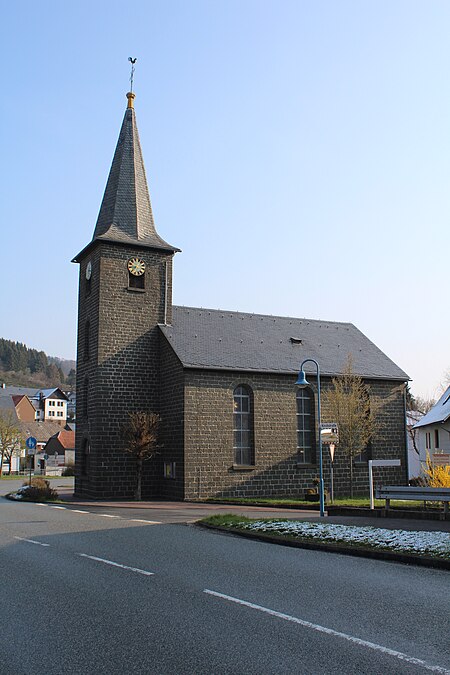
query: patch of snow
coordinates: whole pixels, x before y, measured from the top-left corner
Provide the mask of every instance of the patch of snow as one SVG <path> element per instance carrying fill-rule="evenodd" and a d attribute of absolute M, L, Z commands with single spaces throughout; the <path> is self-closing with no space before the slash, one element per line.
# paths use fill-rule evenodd
<path fill-rule="evenodd" d="M 323 542 L 348 543 L 355 545 L 361 545 L 386 550 L 431 555 L 450 559 L 450 535 L 445 532 L 436 532 L 392 530 L 368 526 L 364 527 L 291 521 L 264 521 L 259 521 L 223 524 L 226 526 L 258 532 L 295 536 L 304 539 L 319 540 Z"/>

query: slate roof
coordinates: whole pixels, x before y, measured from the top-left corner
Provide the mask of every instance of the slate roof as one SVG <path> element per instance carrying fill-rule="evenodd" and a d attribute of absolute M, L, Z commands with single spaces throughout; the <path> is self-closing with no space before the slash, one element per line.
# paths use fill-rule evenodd
<path fill-rule="evenodd" d="M 367 378 L 407 381 L 409 377 L 363 334 L 352 323 L 343 323 L 188 307 L 173 306 L 173 326 L 161 325 L 159 327 L 184 367 L 191 368 L 248 371 L 290 374 L 297 373 L 304 358 L 313 358 L 318 361 L 322 375 L 335 375 L 342 372 L 349 354 L 353 355 L 353 372 Z M 315 374 L 315 364 L 306 364 L 305 372 Z"/>
<path fill-rule="evenodd" d="M 109 175 L 92 241 L 101 240 L 117 242 L 127 244 L 135 244 L 174 252 L 180 250 L 165 242 L 156 232 L 150 199 L 143 158 L 136 121 L 134 107 L 128 107 L 125 113 Z M 74 259 L 76 263 L 87 247 Z"/>
<path fill-rule="evenodd" d="M 13 397 L 31 396 L 35 394 L 36 389 L 21 387 L 11 386 L 7 386 L 4 388 L 0 388 L 0 409 L 13 411 L 15 414 L 15 403 Z"/>
<path fill-rule="evenodd" d="M 34 393 L 36 398 L 41 396 L 45 399 L 50 398 L 63 398 L 68 400 L 67 395 L 59 388 L 51 388 L 47 389 L 41 389 Z"/>
<path fill-rule="evenodd" d="M 437 402 L 426 415 L 424 415 L 420 421 L 414 425 L 414 429 L 432 424 L 436 424 L 443 423 L 450 419 L 450 385 Z"/>

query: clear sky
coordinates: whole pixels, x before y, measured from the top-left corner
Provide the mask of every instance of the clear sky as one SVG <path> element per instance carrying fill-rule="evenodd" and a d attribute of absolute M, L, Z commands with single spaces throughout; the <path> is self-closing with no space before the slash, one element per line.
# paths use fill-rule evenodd
<path fill-rule="evenodd" d="M 446 0 L 315 0 L 162 0 L 49 2 L 17 0 L 3 4 L 0 44 L 2 70 L 0 212 L 0 335 L 64 358 L 75 358 L 78 266 L 69 261 L 91 240 L 126 103 L 130 55 L 138 58 L 135 77 L 136 112 L 158 234 L 184 251 L 175 258 L 174 302 L 178 304 L 352 322 L 410 375 L 414 394 L 433 395 L 450 363 L 449 257 L 450 253 L 450 3 Z"/>

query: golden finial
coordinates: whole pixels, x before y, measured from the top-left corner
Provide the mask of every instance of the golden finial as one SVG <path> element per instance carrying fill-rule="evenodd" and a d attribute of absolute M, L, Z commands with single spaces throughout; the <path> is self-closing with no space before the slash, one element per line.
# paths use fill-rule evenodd
<path fill-rule="evenodd" d="M 135 96 L 136 95 L 132 92 L 128 92 L 126 95 L 128 99 L 128 103 L 127 108 L 134 108 L 134 103 L 133 103 Z"/>

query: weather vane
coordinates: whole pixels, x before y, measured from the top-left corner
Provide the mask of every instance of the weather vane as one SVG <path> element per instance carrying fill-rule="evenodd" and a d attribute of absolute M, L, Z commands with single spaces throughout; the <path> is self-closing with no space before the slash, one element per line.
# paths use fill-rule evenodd
<path fill-rule="evenodd" d="M 130 75 L 131 90 L 130 88 L 131 94 L 133 91 L 133 83 L 135 68 L 135 64 L 137 60 L 137 58 L 128 57 L 128 61 L 132 64 L 131 69 L 131 77 Z"/>

